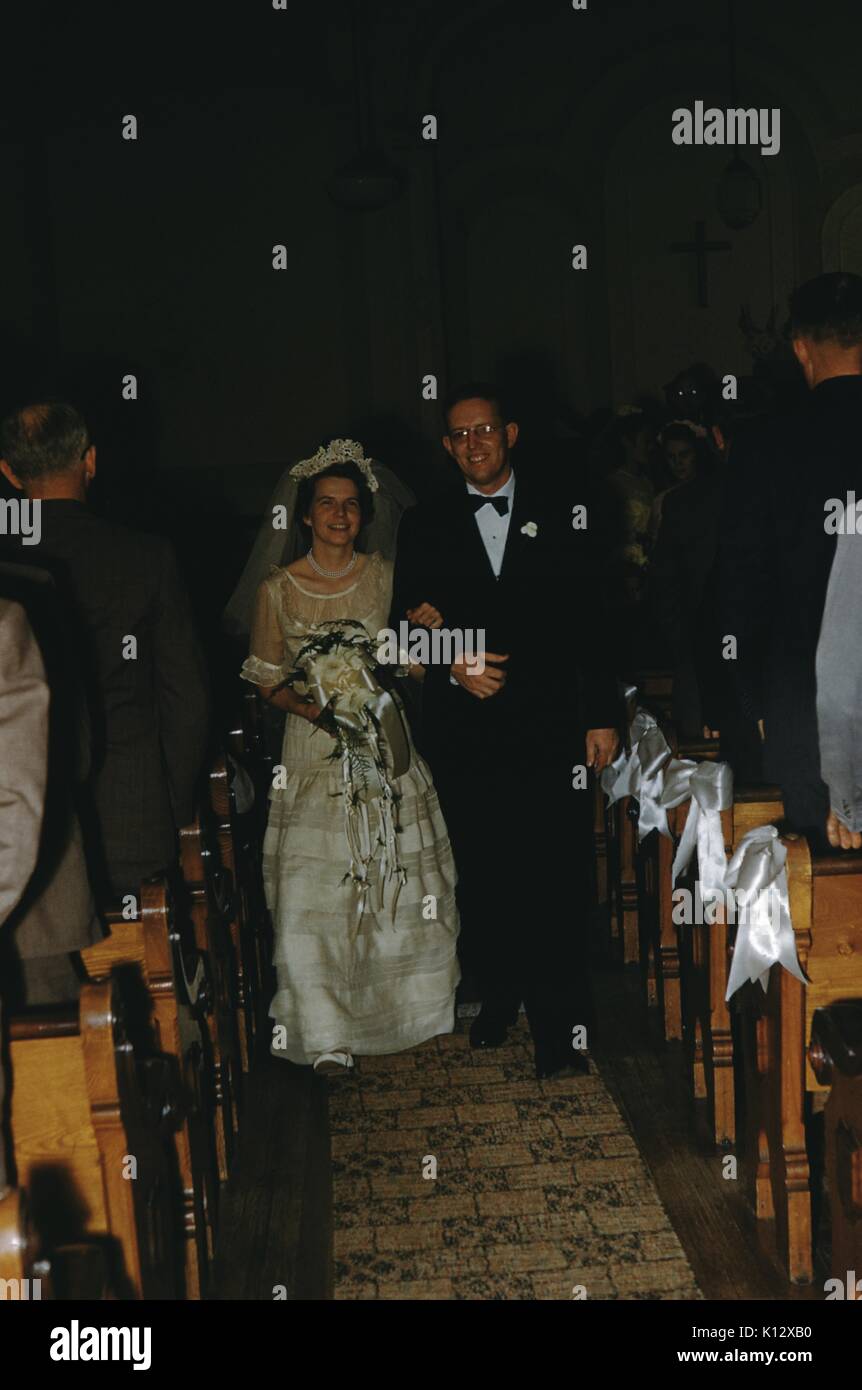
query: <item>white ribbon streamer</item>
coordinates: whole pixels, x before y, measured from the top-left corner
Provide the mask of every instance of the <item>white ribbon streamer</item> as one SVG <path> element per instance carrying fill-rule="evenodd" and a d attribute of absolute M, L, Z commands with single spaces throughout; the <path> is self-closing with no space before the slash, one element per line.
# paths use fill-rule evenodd
<path fill-rule="evenodd" d="M 740 909 L 736 932 L 736 939 L 726 996 L 727 1001 L 747 980 L 759 982 L 766 993 L 771 966 L 778 962 L 803 984 L 808 983 L 799 964 L 790 914 L 786 869 L 787 852 L 774 825 L 756 827 L 744 836 L 731 857 L 725 877 L 726 886 L 735 890 L 737 904 Z"/>
<path fill-rule="evenodd" d="M 727 866 L 720 812 L 731 808 L 733 800 L 733 777 L 729 763 L 696 762 L 689 760 L 672 760 L 666 770 L 661 802 L 668 810 L 690 799 L 689 811 L 672 866 L 672 885 L 676 884 L 678 876 L 686 871 L 696 847 L 701 897 L 706 904 L 724 892 Z"/>

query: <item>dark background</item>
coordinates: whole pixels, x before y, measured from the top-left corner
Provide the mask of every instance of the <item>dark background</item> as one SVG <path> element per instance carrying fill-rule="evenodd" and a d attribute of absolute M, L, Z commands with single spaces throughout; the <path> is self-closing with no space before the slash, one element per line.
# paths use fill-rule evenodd
<path fill-rule="evenodd" d="M 442 466 L 438 402 L 422 398 L 423 378 L 497 374 L 510 387 L 525 433 L 522 457 L 553 474 L 574 459 L 598 413 L 651 394 L 687 363 L 704 359 L 717 372 L 789 380 L 793 374 L 779 332 L 791 286 L 823 269 L 862 270 L 862 22 L 858 3 L 725 3 L 567 3 L 336 3 L 176 8 L 163 17 L 131 7 L 28 12 L 33 29 L 24 39 L 4 26 L 6 74 L 0 140 L 3 199 L 0 219 L 2 407 L 45 389 L 70 395 L 86 409 L 99 453 L 95 506 L 175 536 L 199 603 L 215 615 L 232 587 L 272 484 L 285 466 L 333 435 L 355 436 L 422 494 Z M 671 111 L 700 99 L 717 106 L 781 107 L 781 151 L 773 158 L 742 150 L 759 189 L 761 212 L 745 230 L 728 228 L 717 208 L 717 189 L 734 149 L 677 147 L 671 141 Z M 343 205 L 356 184 L 332 182 L 364 146 L 399 177 L 388 202 L 368 209 Z M 708 305 L 699 304 L 694 256 L 672 251 L 673 242 L 691 240 L 697 219 L 730 249 L 708 256 Z M 575 243 L 588 246 L 588 270 L 570 268 Z M 138 400 L 122 400 L 122 377 L 137 375 Z M 438 139 L 422 140 L 422 118 L 436 115 Z M 137 141 L 120 135 L 126 114 L 138 117 Z M 287 269 L 271 268 L 276 243 L 287 248 Z M 740 327 L 743 306 L 755 327 Z"/>

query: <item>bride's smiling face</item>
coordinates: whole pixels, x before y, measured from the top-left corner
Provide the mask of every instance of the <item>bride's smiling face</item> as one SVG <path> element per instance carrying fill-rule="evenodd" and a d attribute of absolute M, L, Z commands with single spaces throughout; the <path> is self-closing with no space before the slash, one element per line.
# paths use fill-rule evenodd
<path fill-rule="evenodd" d="M 361 511 L 358 488 L 350 478 L 325 477 L 316 482 L 313 500 L 308 514 L 302 519 L 311 528 L 313 539 L 325 545 L 351 547 L 361 528 Z"/>

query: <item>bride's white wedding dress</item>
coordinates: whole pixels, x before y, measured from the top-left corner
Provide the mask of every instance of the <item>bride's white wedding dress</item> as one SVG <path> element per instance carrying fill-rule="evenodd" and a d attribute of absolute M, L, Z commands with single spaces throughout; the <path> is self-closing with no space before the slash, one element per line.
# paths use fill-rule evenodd
<path fill-rule="evenodd" d="M 278 989 L 269 1011 L 275 1023 L 273 1053 L 297 1063 L 311 1063 L 321 1053 L 343 1048 L 358 1055 L 395 1053 L 454 1028 L 454 994 L 459 979 L 454 861 L 429 769 L 410 742 L 410 766 L 392 785 L 397 797 L 397 855 L 407 875 L 392 916 L 393 884 L 385 886 L 381 908 L 379 894 L 380 855 L 371 860 L 365 908 L 358 917 L 358 889 L 349 872 L 350 853 L 346 837 L 341 762 L 328 759 L 335 746 L 330 736 L 297 716 L 287 714 L 282 755 L 285 785 L 271 790 L 269 820 L 264 842 L 263 869 L 268 905 L 273 916 Z M 358 579 L 338 594 L 320 595 L 307 592 L 285 568 L 277 569 L 259 588 L 244 678 L 264 687 L 278 684 L 295 666 L 298 652 L 321 623 L 343 618 L 361 622 L 373 641 L 389 621 L 393 565 L 377 553 L 369 555 Z"/>

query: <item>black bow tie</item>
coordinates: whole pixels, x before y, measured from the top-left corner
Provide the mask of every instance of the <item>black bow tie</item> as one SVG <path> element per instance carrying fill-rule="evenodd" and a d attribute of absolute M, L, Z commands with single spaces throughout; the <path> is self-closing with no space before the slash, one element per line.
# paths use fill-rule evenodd
<path fill-rule="evenodd" d="M 506 515 L 509 511 L 509 497 L 486 497 L 482 495 L 473 494 L 469 494 L 469 499 L 473 512 L 476 513 L 485 505 L 492 505 L 500 516 Z"/>

